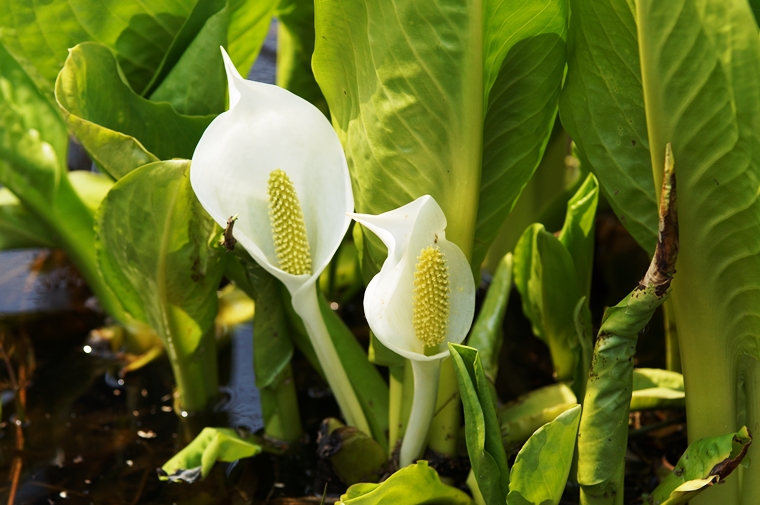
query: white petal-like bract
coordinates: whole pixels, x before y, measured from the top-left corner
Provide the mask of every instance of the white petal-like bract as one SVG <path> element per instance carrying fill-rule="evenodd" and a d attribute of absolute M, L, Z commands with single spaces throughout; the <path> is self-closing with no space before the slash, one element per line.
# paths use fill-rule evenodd
<path fill-rule="evenodd" d="M 350 214 L 353 218 L 377 235 L 388 247 L 388 256 L 380 271 L 372 280 L 366 290 L 364 301 L 365 314 L 371 328 L 377 337 L 385 346 L 408 359 L 426 361 L 440 359 L 448 355 L 447 342 L 461 343 L 470 329 L 474 314 L 475 286 L 469 263 L 460 248 L 445 238 L 446 218 L 437 202 L 428 194 L 397 209 L 378 215 Z M 416 335 L 413 323 L 413 306 L 414 274 L 418 256 L 428 246 L 437 247 L 446 259 L 451 290 L 448 329 L 445 339 L 438 347 L 440 352 L 426 356 L 424 343 Z"/>

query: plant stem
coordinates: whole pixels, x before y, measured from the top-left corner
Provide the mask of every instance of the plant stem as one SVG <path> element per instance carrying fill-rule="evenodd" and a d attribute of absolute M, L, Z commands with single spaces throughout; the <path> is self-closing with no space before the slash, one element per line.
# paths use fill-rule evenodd
<path fill-rule="evenodd" d="M 320 310 L 317 292 L 316 283 L 312 283 L 307 287 L 303 287 L 306 291 L 293 298 L 293 308 L 303 321 L 310 339 L 327 380 L 346 419 L 347 424 L 357 428 L 367 434 L 372 433 L 359 401 L 337 353 Z"/>
<path fill-rule="evenodd" d="M 176 406 L 179 411 L 198 412 L 205 410 L 208 406 L 210 400 L 216 397 L 218 393 L 218 369 L 215 338 L 212 329 L 204 335 L 195 352 L 189 355 L 182 355 L 171 339 L 167 341 L 166 345 L 175 380 L 179 398 Z"/>
<path fill-rule="evenodd" d="M 390 379 L 389 420 L 389 454 L 393 453 L 399 440 L 404 436 L 408 422 L 412 405 L 412 400 L 414 393 L 414 388 L 413 369 L 410 360 L 404 359 L 404 366 L 393 366 L 389 368 Z"/>
<path fill-rule="evenodd" d="M 260 390 L 262 411 L 265 425 L 265 433 L 269 438 L 289 444 L 298 440 L 302 433 L 298 403 L 291 365 L 289 363 L 277 376 L 270 385 Z"/>
<path fill-rule="evenodd" d="M 408 425 L 402 441 L 399 462 L 400 469 L 415 462 L 417 458 L 421 457 L 425 449 L 428 433 L 431 427 L 431 421 L 435 413 L 436 401 L 441 364 L 440 360 L 423 361 L 411 360 L 414 377 L 414 397 Z"/>
<path fill-rule="evenodd" d="M 440 375 L 435 412 L 430 428 L 430 438 L 429 447 L 438 454 L 454 458 L 457 454 L 457 439 L 461 421 L 461 403 L 459 399 L 459 388 L 453 363 L 450 357 L 442 359 L 440 366 Z"/>

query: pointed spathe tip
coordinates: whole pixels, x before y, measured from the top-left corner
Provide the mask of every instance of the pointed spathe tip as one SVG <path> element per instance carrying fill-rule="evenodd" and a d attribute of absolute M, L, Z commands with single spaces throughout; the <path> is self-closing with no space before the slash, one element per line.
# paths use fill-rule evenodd
<path fill-rule="evenodd" d="M 238 81 L 243 81 L 244 79 L 239 73 L 237 69 L 223 46 L 219 46 L 221 50 L 228 82 L 229 96 L 229 106 L 231 110 L 239 102 L 241 95 L 238 86 Z"/>

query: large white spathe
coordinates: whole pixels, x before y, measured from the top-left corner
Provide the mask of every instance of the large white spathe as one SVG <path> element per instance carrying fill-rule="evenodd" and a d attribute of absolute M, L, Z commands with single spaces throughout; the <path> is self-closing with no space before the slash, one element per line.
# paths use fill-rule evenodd
<path fill-rule="evenodd" d="M 202 136 L 194 153 L 190 173 L 191 184 L 200 202 L 218 224 L 224 227 L 231 216 L 239 216 L 233 227 L 233 236 L 258 264 L 284 283 L 291 295 L 294 309 L 302 318 L 329 383 L 349 424 L 369 434 L 369 426 L 331 340 L 319 309 L 316 286 L 317 280 L 334 255 L 348 229 L 351 220 L 346 214 L 352 211 L 354 204 L 347 162 L 340 142 L 328 119 L 309 102 L 280 87 L 246 80 L 241 77 L 226 52 L 222 49 L 229 87 L 230 109 L 214 119 Z M 280 268 L 270 219 L 268 185 L 271 173 L 278 169 L 284 171 L 292 182 L 301 207 L 311 256 L 312 274 L 295 275 Z"/>
<path fill-rule="evenodd" d="M 469 263 L 460 248 L 445 238 L 446 218 L 438 203 L 428 194 L 394 210 L 378 215 L 350 214 L 353 218 L 377 235 L 388 248 L 388 255 L 379 273 L 372 280 L 365 291 L 364 310 L 370 327 L 378 339 L 388 348 L 411 361 L 414 375 L 414 393 L 412 409 L 400 451 L 400 466 L 407 466 L 423 454 L 436 402 L 441 359 L 449 355 L 448 342 L 461 343 L 470 329 L 474 315 L 475 297 L 475 284 Z M 440 335 L 436 348 L 426 347 L 415 329 L 414 315 L 419 306 L 432 301 L 419 299 L 415 302 L 415 272 L 421 262 L 422 252 L 431 248 L 437 249 L 445 259 L 448 275 L 448 323 L 445 335 Z"/>
<path fill-rule="evenodd" d="M 238 215 L 232 234 L 259 264 L 283 282 L 294 297 L 316 281 L 335 253 L 350 224 L 350 219 L 345 213 L 353 211 L 354 204 L 347 162 L 340 142 L 328 119 L 309 102 L 280 87 L 246 80 L 240 76 L 224 50 L 223 54 L 229 83 L 230 109 L 213 120 L 200 139 L 193 156 L 190 176 L 192 186 L 200 202 L 218 224 L 224 227 L 231 216 Z M 269 200 L 267 189 L 269 174 L 278 168 L 286 172 L 293 182 L 302 207 L 312 257 L 313 271 L 311 275 L 293 275 L 279 269 L 276 257 L 269 218 Z"/>

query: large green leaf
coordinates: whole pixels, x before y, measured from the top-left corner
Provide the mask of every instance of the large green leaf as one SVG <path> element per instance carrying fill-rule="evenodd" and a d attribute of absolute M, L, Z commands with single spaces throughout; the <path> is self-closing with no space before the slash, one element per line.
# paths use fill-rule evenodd
<path fill-rule="evenodd" d="M 510 489 L 509 478 L 509 468 L 495 409 L 494 394 L 485 375 L 478 351 L 470 347 L 449 343 L 451 356 L 456 372 L 465 415 L 465 434 L 470 462 L 481 494 L 488 505 L 504 504 Z"/>
<path fill-rule="evenodd" d="M 528 440 L 518 454 L 510 475 L 510 491 L 506 501 L 511 505 L 557 505 L 562 497 L 572 464 L 581 411 L 580 405 L 576 405 L 558 416 L 557 418 L 538 429 Z"/>
<path fill-rule="evenodd" d="M 114 50 L 128 82 L 137 90 L 141 92 L 153 76 L 155 72 L 197 0 L 157 0 L 146 2 L 139 0 L 104 0 L 95 4 L 89 0 L 78 0 L 35 2 L 24 0 L 1 0 L 0 5 L 0 25 L 3 29 L 2 39 L 16 57 L 27 63 L 27 67 L 33 70 L 36 84 L 43 90 L 52 90 L 57 75 L 68 55 L 68 49 L 84 41 L 95 41 L 104 44 Z"/>
<path fill-rule="evenodd" d="M 219 246 L 215 242 L 218 228 L 197 201 L 189 182 L 189 160 L 151 163 L 135 170 L 116 183 L 97 213 L 97 250 L 99 266 L 107 283 L 117 293 L 126 310 L 135 320 L 150 324 L 163 339 L 173 365 L 184 408 L 191 411 L 203 408 L 208 400 L 216 394 L 216 363 L 214 343 L 214 319 L 216 315 L 217 297 L 216 293 L 224 267 Z"/>
<path fill-rule="evenodd" d="M 428 466 L 427 461 L 420 461 L 397 471 L 381 484 L 356 484 L 352 486 L 340 498 L 338 505 L 379 505 L 383 504 L 418 505 L 434 505 L 438 504 L 457 505 L 471 505 L 472 501 L 467 494 L 460 490 L 442 483 L 436 471 Z"/>
<path fill-rule="evenodd" d="M 486 0 L 484 4 L 484 94 L 486 109 L 483 130 L 482 175 L 473 260 L 473 265 L 479 265 L 507 216 L 541 160 L 553 126 L 566 59 L 567 3 L 563 0 L 522 0 L 518 1 Z"/>
<path fill-rule="evenodd" d="M 135 94 L 123 78 L 116 60 L 108 47 L 88 41 L 72 49 L 56 83 L 56 98 L 63 109 L 69 125 L 97 164 L 115 178 L 121 177 L 138 166 L 161 159 L 182 158 L 191 158 L 197 141 L 214 116 L 186 116 L 178 114 L 170 104 L 151 102 Z"/>
<path fill-rule="evenodd" d="M 718 435 L 745 425 L 754 428 L 760 420 L 760 376 L 757 372 L 760 341 L 760 144 L 760 51 L 757 28 L 746 0 L 693 0 L 658 3 L 643 1 L 638 4 L 639 43 L 653 173 L 657 180 L 663 165 L 665 145 L 670 141 L 678 179 L 681 252 L 673 301 L 681 349 L 690 440 Z M 693 505 L 719 502 L 746 505 L 755 503 L 760 495 L 760 465 L 753 465 L 723 486 L 691 501 Z"/>
<path fill-rule="evenodd" d="M 213 466 L 217 461 L 226 462 L 232 462 L 240 459 L 254 456 L 262 451 L 262 447 L 252 439 L 242 439 L 234 430 L 226 428 L 213 428 L 207 427 L 189 444 L 162 466 L 159 472 L 160 479 L 175 482 L 194 482 L 207 476 Z"/>
<path fill-rule="evenodd" d="M 738 432 L 698 440 L 689 445 L 686 451 L 680 459 L 673 470 L 650 495 L 644 497 L 643 502 L 649 505 L 678 505 L 687 503 L 697 495 L 715 484 L 721 484 L 743 461 L 752 442 L 752 438 L 746 427 L 742 427 Z M 715 499 L 714 492 L 709 492 L 705 498 Z"/>
<path fill-rule="evenodd" d="M 636 240 L 650 253 L 654 251 L 657 235 L 657 208 L 655 188 L 650 167 L 650 156 L 636 32 L 632 0 L 570 0 L 571 10 L 567 75 L 560 99 L 560 114 L 564 125 L 599 179 L 602 189 L 623 223 Z"/>
<path fill-rule="evenodd" d="M 338 0 L 317 0 L 315 4 L 316 44 L 313 63 L 316 79 L 325 94 L 335 127 L 344 146 L 350 167 L 357 212 L 376 214 L 401 206 L 424 194 L 431 194 L 441 206 L 448 220 L 447 237 L 471 255 L 479 190 L 484 100 L 481 3 L 474 0 L 449 0 L 442 2 L 416 2 L 409 0 L 391 3 L 380 0 L 345 2 Z M 376 251 L 374 257 L 376 266 L 381 265 L 384 254 L 377 238 L 366 233 L 364 243 Z"/>
<path fill-rule="evenodd" d="M 316 46 L 313 69 L 330 107 L 333 122 L 343 142 L 351 168 L 357 211 L 377 214 L 400 206 L 424 194 L 431 194 L 441 205 L 448 220 L 447 234 L 478 266 L 499 228 L 541 158 L 553 121 L 564 64 L 565 3 L 559 0 L 516 3 L 496 0 L 485 2 L 455 0 L 422 4 L 408 0 L 391 4 L 374 0 L 348 3 L 333 0 L 316 1 Z M 373 235 L 364 237 L 364 261 L 373 263 L 376 272 L 385 252 Z"/>

